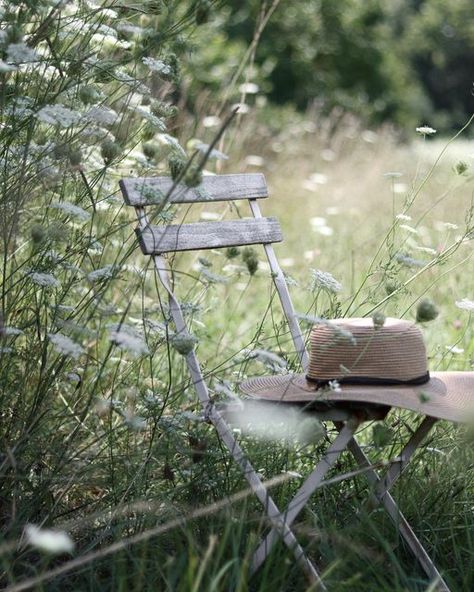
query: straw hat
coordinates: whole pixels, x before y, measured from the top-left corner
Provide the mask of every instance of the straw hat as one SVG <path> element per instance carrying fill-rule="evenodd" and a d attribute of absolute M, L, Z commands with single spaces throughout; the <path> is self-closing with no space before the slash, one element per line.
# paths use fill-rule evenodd
<path fill-rule="evenodd" d="M 456 422 L 474 421 L 474 372 L 428 372 L 426 349 L 421 331 L 413 322 L 388 317 L 381 327 L 369 318 L 354 318 L 325 321 L 312 327 L 310 359 L 307 374 L 257 377 L 247 380 L 240 385 L 241 390 L 252 398 L 293 403 L 310 403 L 328 405 L 340 404 L 344 402 L 385 405 L 407 409 L 427 415 Z"/>

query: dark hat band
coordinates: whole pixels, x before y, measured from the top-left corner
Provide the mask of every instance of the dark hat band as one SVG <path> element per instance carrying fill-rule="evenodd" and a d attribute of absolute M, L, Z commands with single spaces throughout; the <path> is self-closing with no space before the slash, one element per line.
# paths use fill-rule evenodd
<path fill-rule="evenodd" d="M 420 376 L 407 380 L 374 377 L 354 376 L 348 376 L 340 378 L 326 379 L 315 379 L 307 375 L 306 374 L 306 379 L 320 387 L 328 386 L 331 381 L 334 380 L 340 384 L 353 385 L 392 386 L 405 386 L 426 384 L 430 379 L 429 370 L 426 373 Z"/>

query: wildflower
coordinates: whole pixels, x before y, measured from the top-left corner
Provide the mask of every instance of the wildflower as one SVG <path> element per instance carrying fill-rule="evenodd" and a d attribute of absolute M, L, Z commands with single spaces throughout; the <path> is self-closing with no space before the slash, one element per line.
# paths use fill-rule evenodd
<path fill-rule="evenodd" d="M 60 333 L 49 333 L 48 337 L 52 344 L 54 348 L 59 354 L 72 357 L 72 358 L 77 359 L 85 350 L 81 346 L 65 335 Z"/>
<path fill-rule="evenodd" d="M 342 290 L 342 286 L 329 272 L 325 272 L 318 270 L 312 269 L 312 289 L 313 291 L 321 289 L 330 293 L 336 294 Z"/>
<path fill-rule="evenodd" d="M 264 166 L 265 162 L 263 158 L 261 156 L 257 155 L 247 155 L 245 159 L 245 163 L 249 166 L 260 167 Z"/>
<path fill-rule="evenodd" d="M 248 247 L 243 250 L 242 258 L 247 267 L 248 272 L 252 277 L 256 273 L 259 263 L 258 256 L 256 252 L 253 248 Z"/>
<path fill-rule="evenodd" d="M 9 64 L 4 61 L 0 59 L 0 73 L 4 73 L 14 71 L 18 69 L 17 67 L 11 64 Z"/>
<path fill-rule="evenodd" d="M 212 149 L 209 154 L 208 158 L 210 159 L 223 160 L 228 160 L 229 157 L 227 155 L 220 151 L 215 149 Z M 205 154 L 208 152 L 210 145 L 208 144 L 203 143 L 199 143 L 194 147 L 202 153 Z"/>
<path fill-rule="evenodd" d="M 16 336 L 24 334 L 22 330 L 15 327 L 5 326 L 7 327 L 3 327 L 2 331 L 3 335 L 8 336 Z"/>
<path fill-rule="evenodd" d="M 65 107 L 61 104 L 55 104 L 53 105 L 47 105 L 38 111 L 36 115 L 37 119 L 44 123 L 67 128 L 76 124 L 80 121 L 81 117 L 80 114 Z"/>
<path fill-rule="evenodd" d="M 142 431 L 146 428 L 146 420 L 142 417 L 136 415 L 131 412 L 125 412 L 124 417 L 124 421 L 125 425 L 133 431 L 137 432 Z"/>
<path fill-rule="evenodd" d="M 81 221 L 87 221 L 90 217 L 90 213 L 84 210 L 80 207 L 76 205 L 69 202 L 56 202 L 49 206 L 51 208 L 61 210 L 68 215 L 76 218 Z"/>
<path fill-rule="evenodd" d="M 198 166 L 191 166 L 188 170 L 185 176 L 184 181 L 187 187 L 193 188 L 196 187 L 202 183 L 202 169 Z"/>
<path fill-rule="evenodd" d="M 188 354 L 193 351 L 195 347 L 199 340 L 194 336 L 188 333 L 181 333 L 173 336 L 170 340 L 172 347 L 179 353 L 184 356 Z"/>
<path fill-rule="evenodd" d="M 197 25 L 205 24 L 209 20 L 211 11 L 211 2 L 208 0 L 199 0 L 196 4 L 195 13 L 195 20 Z"/>
<path fill-rule="evenodd" d="M 428 322 L 435 319 L 439 314 L 439 312 L 434 302 L 427 298 L 420 301 L 417 307 L 416 316 L 416 322 Z"/>
<path fill-rule="evenodd" d="M 454 345 L 452 346 L 447 345 L 446 348 L 450 353 L 455 354 L 460 354 L 464 353 L 464 349 L 462 348 L 460 348 Z"/>
<path fill-rule="evenodd" d="M 118 115 L 116 111 L 108 107 L 104 106 L 93 106 L 87 112 L 84 116 L 84 119 L 88 121 L 107 126 L 113 125 L 118 119 Z"/>
<path fill-rule="evenodd" d="M 37 52 L 33 49 L 29 47 L 24 43 L 13 43 L 8 46 L 6 50 L 8 62 L 16 64 L 36 62 L 38 60 L 38 56 Z"/>
<path fill-rule="evenodd" d="M 228 247 L 225 252 L 225 256 L 229 259 L 233 259 L 237 257 L 238 256 L 240 252 L 238 248 L 234 246 L 235 247 Z"/>
<path fill-rule="evenodd" d="M 51 274 L 39 272 L 31 272 L 28 277 L 36 284 L 42 287 L 60 287 L 60 282 Z"/>
<path fill-rule="evenodd" d="M 455 304 L 459 309 L 466 310 L 470 312 L 474 312 L 474 301 L 473 301 L 466 298 L 463 299 L 455 302 Z"/>
<path fill-rule="evenodd" d="M 428 126 L 422 126 L 416 128 L 416 132 L 423 136 L 430 136 L 436 134 L 437 130 L 434 129 Z"/>
<path fill-rule="evenodd" d="M 110 332 L 110 341 L 122 350 L 126 350 L 134 356 L 148 355 L 150 352 L 148 346 L 141 336 L 136 333 L 134 329 L 123 324 L 118 327 L 118 329 Z"/>
<path fill-rule="evenodd" d="M 377 310 L 372 317 L 373 325 L 376 330 L 383 327 L 385 323 L 386 318 L 384 314 L 382 312 L 378 311 Z"/>
<path fill-rule="evenodd" d="M 34 224 L 31 229 L 30 232 L 31 238 L 33 242 L 33 243 L 38 244 L 42 243 L 45 240 L 46 236 L 45 228 L 40 224 Z"/>
<path fill-rule="evenodd" d="M 410 216 L 403 214 L 400 214 L 396 215 L 396 217 L 397 219 L 406 221 L 410 221 L 412 220 L 411 216 Z"/>
<path fill-rule="evenodd" d="M 205 117 L 204 117 L 202 122 L 204 127 L 207 128 L 211 128 L 219 126 L 221 124 L 221 120 L 219 117 L 215 116 L 207 116 Z"/>
<path fill-rule="evenodd" d="M 460 175 L 464 175 L 467 171 L 469 168 L 469 164 L 463 161 L 460 161 L 453 167 L 456 174 Z"/>
<path fill-rule="evenodd" d="M 341 392 L 341 390 L 340 383 L 336 380 L 330 380 L 328 383 L 329 390 L 333 392 Z"/>
<path fill-rule="evenodd" d="M 28 524 L 25 528 L 25 534 L 28 544 L 42 551 L 53 554 L 71 553 L 74 550 L 75 544 L 69 535 L 64 531 L 48 529 L 44 529 L 32 524 Z"/>
<path fill-rule="evenodd" d="M 239 86 L 239 92 L 245 94 L 257 94 L 259 91 L 259 87 L 257 84 L 250 82 L 246 82 L 248 83 L 244 83 Z"/>
<path fill-rule="evenodd" d="M 373 427 L 372 434 L 373 442 L 376 447 L 380 448 L 388 445 L 393 440 L 394 434 L 394 430 L 388 426 L 380 423 L 378 423 Z"/>
<path fill-rule="evenodd" d="M 266 350 L 260 349 L 255 349 L 250 353 L 251 357 L 257 359 L 262 362 L 269 365 L 274 370 L 285 368 L 287 367 L 287 363 L 284 359 L 277 355 L 272 352 Z"/>
<path fill-rule="evenodd" d="M 400 228 L 410 233 L 414 234 L 418 234 L 418 230 L 415 228 L 406 224 L 400 224 Z"/>
<path fill-rule="evenodd" d="M 155 59 L 151 57 L 144 57 L 142 60 L 145 65 L 152 71 L 165 76 L 170 76 L 172 73 L 172 68 L 162 60 Z"/>
<path fill-rule="evenodd" d="M 408 267 L 423 267 L 425 266 L 425 262 L 418 260 L 415 259 L 403 253 L 398 253 L 395 258 L 396 258 L 397 262 Z"/>
<path fill-rule="evenodd" d="M 112 278 L 116 269 L 116 265 L 110 264 L 100 268 L 92 271 L 87 274 L 87 278 L 92 282 L 96 282 L 104 279 L 108 279 Z"/>
<path fill-rule="evenodd" d="M 389 171 L 391 172 L 384 173 L 383 177 L 384 176 L 386 178 L 392 178 L 390 179 L 400 178 L 403 174 L 404 173 L 393 171 Z"/>
<path fill-rule="evenodd" d="M 205 268 L 201 268 L 200 271 L 201 276 L 202 276 L 211 284 L 216 284 L 220 283 L 223 284 L 227 283 L 228 279 L 225 277 L 214 273 L 209 270 L 210 269 Z"/>
<path fill-rule="evenodd" d="M 119 145 L 113 141 L 106 139 L 101 145 L 101 154 L 104 161 L 106 165 L 108 165 L 121 154 L 121 149 Z"/>

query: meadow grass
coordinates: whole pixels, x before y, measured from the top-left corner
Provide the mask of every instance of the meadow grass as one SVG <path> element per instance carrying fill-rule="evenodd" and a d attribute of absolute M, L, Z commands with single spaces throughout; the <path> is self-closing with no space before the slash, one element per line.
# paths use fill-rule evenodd
<path fill-rule="evenodd" d="M 112 2 L 108 12 L 92 12 L 85 5 L 7 13 L 19 19 L 29 45 L 5 66 L 2 139 L 2 354 L 0 360 L 2 455 L 0 459 L 1 585 L 8 590 L 305 590 L 308 586 L 286 550 L 279 546 L 259 574 L 249 582 L 247 565 L 257 541 L 267 526 L 261 510 L 245 489 L 243 478 L 200 413 L 163 293 L 150 265 L 137 249 L 132 212 L 123 205 L 117 183 L 122 176 L 167 174 L 170 166 L 182 165 L 197 142 L 186 145 L 189 116 L 178 116 L 169 102 L 176 76 L 176 35 L 185 30 L 193 9 L 176 3 L 175 19 L 150 4 L 150 16 L 116 5 L 130 21 L 118 38 L 110 31 L 117 22 Z M 426 137 L 401 145 L 392 129 L 366 130 L 350 117 L 321 120 L 313 113 L 305 117 L 290 114 L 284 125 L 272 125 L 270 108 L 227 130 L 217 147 L 230 155 L 230 161 L 205 164 L 210 172 L 264 171 L 272 197 L 263 205 L 264 213 L 280 217 L 286 242 L 276 247 L 307 336 L 313 316 L 371 315 L 373 310 L 414 319 L 418 300 L 429 296 L 441 313 L 424 327 L 431 368 L 472 369 L 474 342 L 470 313 L 454 303 L 473 297 L 470 273 L 472 246 L 472 175 L 459 162 L 469 162 L 469 146 L 457 139 L 437 163 L 446 142 Z M 252 375 L 299 368 L 262 253 L 255 249 L 252 253 L 211 252 L 173 257 L 174 278 L 213 396 L 222 400 L 236 395 L 239 380 Z M 362 503 L 369 493 L 362 474 L 320 489 L 295 527 L 334 590 L 427 590 L 429 584 L 381 512 Z M 472 433 L 443 423 L 437 427 L 394 493 L 454 590 L 473 589 Z M 287 475 L 271 489 L 282 507 L 302 480 L 287 470 L 306 474 L 336 432 L 329 424 L 325 438 L 316 427 L 312 442 L 284 442 L 276 436 L 241 438 L 263 479 Z M 372 424 L 360 432 L 361 443 L 375 461 L 394 456 L 419 419 L 398 411 L 386 420 L 394 436 L 383 448 L 375 443 Z M 177 209 L 166 205 L 157 215 L 158 221 L 228 218 L 247 214 L 246 205 L 206 205 Z M 216 127 L 203 127 L 197 114 L 196 136 L 210 145 L 216 137 Z M 345 454 L 329 478 L 355 469 Z M 19 31 L 11 30 L 6 52 L 11 57 Z M 155 24 L 170 33 L 158 43 L 152 33 Z M 182 139 L 166 133 L 174 124 L 184 130 Z"/>
<path fill-rule="evenodd" d="M 106 278 L 112 305 L 101 311 L 93 334 L 69 333 L 99 359 L 95 368 L 71 357 L 58 357 L 47 384 L 38 383 L 40 401 L 21 391 L 17 401 L 31 414 L 18 445 L 10 454 L 10 482 L 19 493 L 9 503 L 8 533 L 2 560 L 11 591 L 27 577 L 37 589 L 92 589 L 245 590 L 306 589 L 306 583 L 288 553 L 280 546 L 260 573 L 248 583 L 248 557 L 265 526 L 259 507 L 250 499 L 213 507 L 242 488 L 244 483 L 209 427 L 200 417 L 182 358 L 170 345 L 168 313 L 151 269 L 134 245 L 132 218 L 118 203 L 95 215 L 122 220 L 102 257 L 101 266 L 116 264 L 117 272 Z M 442 314 L 424 328 L 432 368 L 470 369 L 474 342 L 468 312 L 457 308 L 454 301 L 472 297 L 469 274 L 470 243 L 462 243 L 452 256 L 403 286 L 420 269 L 393 260 L 400 248 L 406 257 L 418 257 L 425 263 L 461 235 L 470 203 L 469 178 L 453 173 L 458 155 L 438 164 L 410 210 L 403 209 L 407 198 L 428 171 L 443 143 L 416 140 L 410 146 L 399 146 L 387 130 L 369 134 L 349 128 L 331 149 L 317 135 L 300 129 L 289 139 L 275 138 L 288 152 L 262 151 L 271 197 L 263 206 L 266 214 L 280 217 L 286 242 L 275 249 L 291 277 L 290 288 L 299 312 L 306 315 L 365 314 L 387 296 L 386 282 L 398 282 L 399 293 L 381 309 L 386 313 L 414 318 L 417 300 L 429 294 Z M 198 350 L 213 391 L 222 396 L 221 380 L 232 391 L 242 377 L 276 370 L 274 354 L 294 369 L 298 369 L 262 253 L 258 272 L 251 277 L 243 260 L 214 251 L 174 259 L 178 289 L 185 302 L 192 333 L 199 338 Z M 325 581 L 335 590 L 426 590 L 430 584 L 404 549 L 384 514 L 363 503 L 368 491 L 362 476 L 319 490 L 295 528 L 325 574 Z M 473 526 L 472 508 L 473 462 L 469 433 L 444 423 L 437 427 L 394 492 L 403 510 L 455 591 L 472 588 Z M 304 474 L 326 445 L 285 445 L 272 438 L 264 446 L 251 438 L 244 443 L 264 479 L 290 469 Z M 49 559 L 14 542 L 27 522 L 67 530 L 77 545 L 74 558 Z M 417 422 L 410 414 L 396 412 L 387 419 L 396 436 L 382 451 L 373 442 L 371 425 L 359 434 L 367 452 L 375 459 L 396 456 L 404 437 Z M 121 325 L 130 337 L 145 340 L 152 356 L 123 349 L 96 341 L 104 325 Z M 338 294 L 312 286 L 311 268 L 330 272 L 343 286 Z M 203 205 L 186 214 L 186 219 L 228 216 L 227 206 Z M 283 505 L 300 480 L 296 477 L 273 489 L 277 503 Z M 393 227 L 393 210 L 413 219 L 401 220 L 418 232 Z M 342 473 L 355 467 L 345 455 L 336 468 Z M 251 170 L 243 158 L 227 170 Z M 374 261 L 374 253 L 390 231 L 392 237 Z M 210 508 L 204 519 L 192 515 L 199 508 Z M 120 260 L 124 244 L 132 250 L 124 262 Z M 263 352 L 254 359 L 245 352 L 256 348 Z M 138 542 L 127 546 L 127 538 L 136 536 Z M 44 411 L 35 419 L 35 405 Z M 67 374 L 58 384 L 57 373 Z M 351 298 L 364 281 L 355 301 Z"/>

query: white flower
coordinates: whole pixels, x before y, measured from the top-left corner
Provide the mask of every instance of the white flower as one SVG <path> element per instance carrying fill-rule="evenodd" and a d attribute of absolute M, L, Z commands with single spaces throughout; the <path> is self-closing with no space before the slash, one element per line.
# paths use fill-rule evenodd
<path fill-rule="evenodd" d="M 7 336 L 15 336 L 22 335 L 24 332 L 22 330 L 15 327 L 14 327 L 7 326 L 3 328 L 3 334 Z"/>
<path fill-rule="evenodd" d="M 341 392 L 341 390 L 340 383 L 336 380 L 331 380 L 328 382 L 328 386 L 330 390 L 330 391 L 337 392 Z"/>
<path fill-rule="evenodd" d="M 132 35 L 138 35 L 142 34 L 144 28 L 137 26 L 124 22 L 117 24 L 117 31 L 121 32 L 122 33 Z"/>
<path fill-rule="evenodd" d="M 410 216 L 403 214 L 400 214 L 396 215 L 396 217 L 397 219 L 406 221 L 410 221 L 412 220 L 411 216 Z"/>
<path fill-rule="evenodd" d="M 109 279 L 113 277 L 116 267 L 115 265 L 109 264 L 102 268 L 97 269 L 87 274 L 88 279 L 93 282 L 98 281 L 104 279 Z"/>
<path fill-rule="evenodd" d="M 36 62 L 38 59 L 38 55 L 35 50 L 29 47 L 24 43 L 17 43 L 15 44 L 10 44 L 7 48 L 6 52 L 8 62 L 16 64 Z"/>
<path fill-rule="evenodd" d="M 28 523 L 25 528 L 25 534 L 27 542 L 32 546 L 40 550 L 53 554 L 72 553 L 76 544 L 67 533 L 63 531 L 58 531 L 50 529 L 44 529 Z"/>
<path fill-rule="evenodd" d="M 62 127 L 69 127 L 78 123 L 81 118 L 80 114 L 67 108 L 60 104 L 55 104 L 53 105 L 47 105 L 40 110 L 36 115 L 36 116 L 41 122 L 53 125 L 58 125 Z"/>
<path fill-rule="evenodd" d="M 48 333 L 48 337 L 52 344 L 55 350 L 62 355 L 70 356 L 76 359 L 85 351 L 81 346 L 65 335 L 60 333 Z"/>
<path fill-rule="evenodd" d="M 387 178 L 392 178 L 392 179 L 396 178 L 400 178 L 403 174 L 404 173 L 393 171 L 389 171 L 391 172 L 384 173 L 384 175 L 383 176 Z"/>
<path fill-rule="evenodd" d="M 415 228 L 406 224 L 400 224 L 400 228 L 410 233 L 414 234 L 418 234 L 418 230 Z"/>
<path fill-rule="evenodd" d="M 153 114 L 142 107 L 138 106 L 130 106 L 131 110 L 139 115 L 155 127 L 162 132 L 166 130 L 166 125 L 163 120 Z"/>
<path fill-rule="evenodd" d="M 244 83 L 239 86 L 239 92 L 245 94 L 257 94 L 259 91 L 259 87 L 257 84 L 250 82 L 246 82 L 248 83 Z"/>
<path fill-rule="evenodd" d="M 56 202 L 48 207 L 61 210 L 70 216 L 78 219 L 82 221 L 87 221 L 90 217 L 90 213 L 84 210 L 80 207 L 76 205 L 69 202 Z"/>
<path fill-rule="evenodd" d="M 150 353 L 147 345 L 143 338 L 137 333 L 133 327 L 122 324 L 117 327 L 117 330 L 112 330 L 110 333 L 110 341 L 120 348 L 126 350 L 135 356 L 147 355 Z"/>
<path fill-rule="evenodd" d="M 104 106 L 93 106 L 85 113 L 84 118 L 89 121 L 94 122 L 100 125 L 113 125 L 117 120 L 119 116 L 116 111 L 108 107 Z"/>
<path fill-rule="evenodd" d="M 136 431 L 143 431 L 146 427 L 146 420 L 142 417 L 136 415 L 129 411 L 124 413 L 124 422 L 131 430 Z"/>
<path fill-rule="evenodd" d="M 341 292 L 342 286 L 330 273 L 319 270 L 312 269 L 312 290 L 321 289 L 328 291 L 326 292 L 334 293 Z"/>
<path fill-rule="evenodd" d="M 149 57 L 144 57 L 142 60 L 145 65 L 151 70 L 165 76 L 169 76 L 172 72 L 171 67 L 161 60 L 156 59 Z"/>
<path fill-rule="evenodd" d="M 29 274 L 30 279 L 36 284 L 43 287 L 60 287 L 60 282 L 52 275 L 47 273 L 37 272 L 33 272 Z"/>
<path fill-rule="evenodd" d="M 9 64 L 4 61 L 0 59 L 0 73 L 2 73 L 14 71 L 18 69 L 15 65 Z"/>
<path fill-rule="evenodd" d="M 460 348 L 454 345 L 452 346 L 447 345 L 445 346 L 448 351 L 453 354 L 460 354 L 464 353 L 464 349 L 462 348 Z"/>
<path fill-rule="evenodd" d="M 208 159 L 224 160 L 228 160 L 228 156 L 222 152 L 216 149 L 212 149 L 210 152 Z M 206 154 L 209 149 L 210 145 L 208 144 L 203 143 L 199 143 L 195 145 L 196 149 L 200 151 L 201 153 Z"/>
<path fill-rule="evenodd" d="M 266 350 L 260 349 L 255 349 L 250 352 L 250 356 L 257 359 L 262 362 L 267 364 L 274 369 L 279 369 L 287 367 L 287 362 L 282 358 L 276 354 L 272 352 Z"/>
<path fill-rule="evenodd" d="M 455 302 L 455 304 L 459 309 L 466 310 L 470 312 L 474 312 L 474 301 L 473 301 L 466 298 L 463 299 Z"/>
<path fill-rule="evenodd" d="M 429 136 L 433 135 L 438 131 L 428 126 L 422 126 L 416 128 L 416 132 L 424 136 Z"/>

